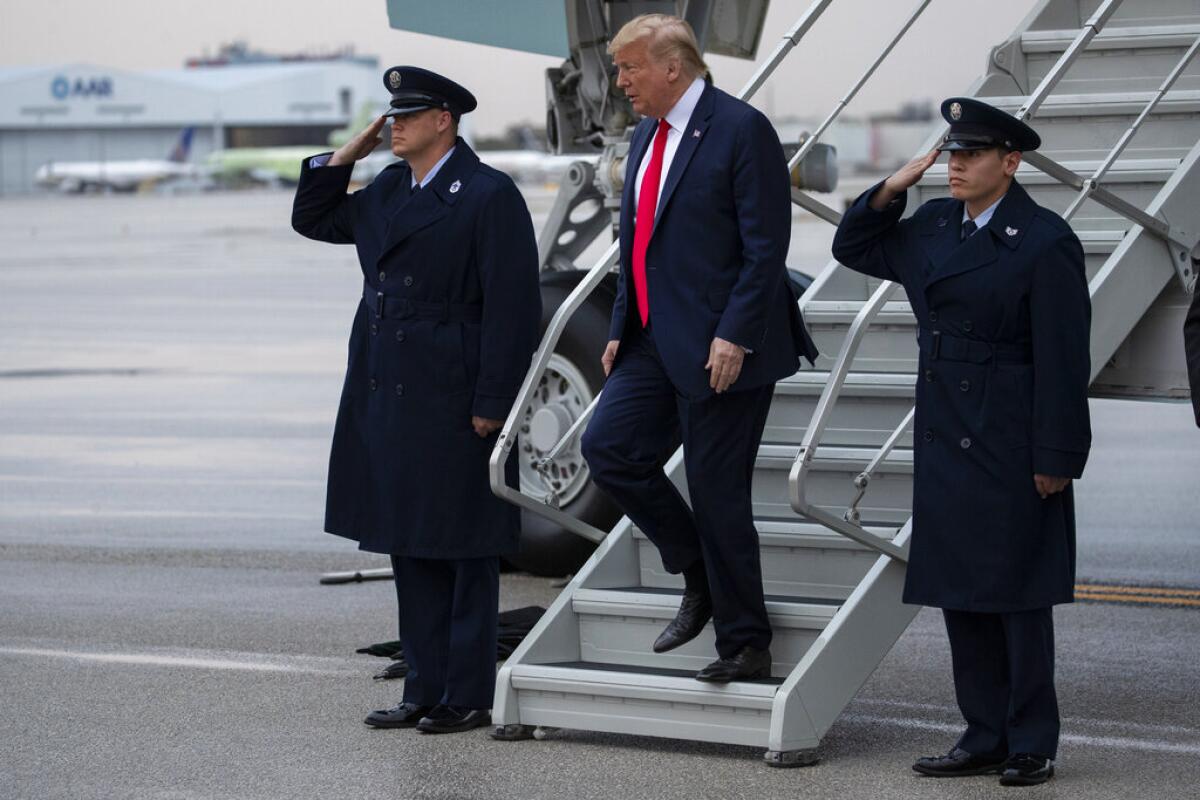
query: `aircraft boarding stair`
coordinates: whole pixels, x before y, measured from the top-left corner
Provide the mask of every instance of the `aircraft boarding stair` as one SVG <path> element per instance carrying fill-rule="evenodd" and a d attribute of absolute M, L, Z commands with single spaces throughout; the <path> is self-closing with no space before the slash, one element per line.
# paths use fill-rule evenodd
<path fill-rule="evenodd" d="M 800 301 L 822 356 L 815 367 L 779 383 L 758 458 L 753 493 L 768 609 L 774 631 L 772 679 L 718 686 L 696 682 L 692 675 L 715 657 L 712 629 L 672 653 L 655 655 L 650 644 L 679 608 L 682 580 L 665 572 L 653 545 L 625 518 L 609 533 L 574 529 L 602 542 L 532 633 L 500 670 L 493 716 L 497 738 L 526 739 L 538 728 L 559 727 L 740 744 L 764 748 L 768 763 L 781 766 L 812 763 L 819 741 L 904 631 L 919 609 L 901 604 L 912 487 L 911 411 L 916 381 L 916 323 L 901 288 L 869 279 L 831 262 Z M 991 53 L 988 72 L 967 92 L 1033 121 L 1045 144 L 1023 164 L 1018 177 L 1038 202 L 1066 215 L 1084 242 L 1094 310 L 1092 341 L 1094 391 L 1107 396 L 1187 396 L 1179 333 L 1200 222 L 1198 163 L 1200 146 L 1200 66 L 1190 61 L 1200 43 L 1200 3 L 1192 0 L 1042 0 L 1010 39 Z M 612 249 L 560 310 L 536 359 L 522 397 L 534 386 L 566 318 L 599 280 L 613 256 Z M 784 39 L 743 93 L 752 93 L 830 3 L 817 0 Z M 909 210 L 947 192 L 945 165 L 934 165 L 909 199 Z M 501 495 L 532 509 L 536 504 L 496 485 L 518 419 L 515 411 L 493 456 L 493 485 Z M 796 191 L 796 202 L 832 222 L 838 214 Z M 681 453 L 674 454 L 667 471 L 682 485 Z M 851 97 L 890 50 L 889 46 L 847 97 Z M 933 148 L 945 130 L 932 131 L 927 146 Z M 542 512 L 559 520 L 561 513 L 543 505 Z M 930 2 L 917 3 L 914 20 Z"/>

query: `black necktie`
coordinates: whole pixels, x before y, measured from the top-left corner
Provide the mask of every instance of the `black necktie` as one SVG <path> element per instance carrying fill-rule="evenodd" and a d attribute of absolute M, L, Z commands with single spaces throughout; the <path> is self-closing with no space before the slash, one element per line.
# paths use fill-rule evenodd
<path fill-rule="evenodd" d="M 977 226 L 974 220 L 969 219 L 961 225 L 960 241 L 964 241 L 972 235 L 977 230 Z"/>

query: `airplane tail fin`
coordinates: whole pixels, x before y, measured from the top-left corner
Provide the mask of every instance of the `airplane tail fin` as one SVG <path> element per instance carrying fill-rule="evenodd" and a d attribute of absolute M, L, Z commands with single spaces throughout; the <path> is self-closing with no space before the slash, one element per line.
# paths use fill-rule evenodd
<path fill-rule="evenodd" d="M 180 137 L 168 155 L 167 160 L 176 163 L 186 163 L 189 159 L 192 141 L 195 131 L 194 127 L 186 127 L 181 133 Z"/>

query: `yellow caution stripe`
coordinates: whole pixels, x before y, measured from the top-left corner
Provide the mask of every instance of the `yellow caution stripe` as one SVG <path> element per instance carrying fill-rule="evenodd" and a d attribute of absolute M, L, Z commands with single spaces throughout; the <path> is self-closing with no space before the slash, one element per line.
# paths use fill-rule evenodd
<path fill-rule="evenodd" d="M 1179 607 L 1193 607 L 1200 608 L 1200 589 L 1153 586 L 1139 586 L 1104 584 L 1079 584 L 1075 586 L 1076 599 L 1082 601 L 1137 604 Z"/>

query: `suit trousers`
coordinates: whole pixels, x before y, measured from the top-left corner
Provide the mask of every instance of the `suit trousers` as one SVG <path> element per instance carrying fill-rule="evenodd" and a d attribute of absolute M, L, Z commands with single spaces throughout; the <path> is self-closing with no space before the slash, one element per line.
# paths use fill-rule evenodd
<path fill-rule="evenodd" d="M 410 668 L 405 679 L 403 701 L 423 706 L 447 705 L 471 709 L 491 709 L 495 685 L 499 580 L 499 560 L 495 557 L 463 559 L 420 559 L 392 555 L 399 605 L 400 632 L 405 658 Z"/>
<path fill-rule="evenodd" d="M 975 755 L 1001 757 L 1024 753 L 1055 759 L 1059 737 L 1060 723 L 1054 680 L 1054 640 L 1052 607 L 1009 613 L 984 613 L 943 610 L 951 648 L 956 698 L 968 726 L 957 746 Z"/>
<path fill-rule="evenodd" d="M 702 563 L 712 599 L 717 651 L 722 658 L 732 657 L 745 645 L 767 650 L 772 639 L 763 594 L 758 535 L 752 518 L 751 485 L 756 457 L 772 397 L 773 384 L 691 400 L 680 395 L 667 376 L 649 329 L 627 336 L 581 445 L 593 479 L 656 545 L 668 572 L 693 574 Z M 682 438 L 690 507 L 662 469 L 677 438 Z"/>

